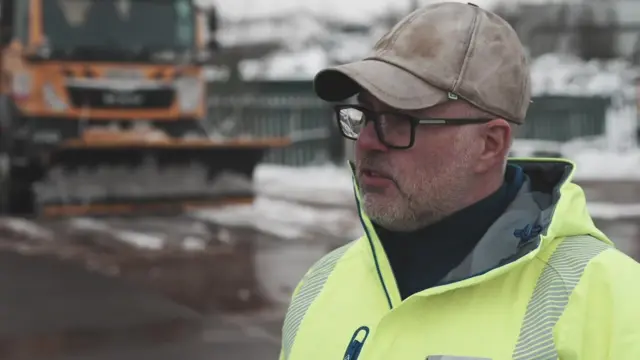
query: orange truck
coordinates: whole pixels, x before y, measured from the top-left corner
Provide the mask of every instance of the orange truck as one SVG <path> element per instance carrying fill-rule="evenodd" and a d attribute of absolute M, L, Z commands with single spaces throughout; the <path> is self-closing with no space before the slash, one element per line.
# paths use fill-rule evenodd
<path fill-rule="evenodd" d="M 204 67 L 216 54 L 211 37 L 215 21 L 191 0 L 0 0 L 0 208 L 3 214 L 26 216 L 69 216 L 93 214 L 120 214 L 151 211 L 181 211 L 192 208 L 253 200 L 252 173 L 267 149 L 288 145 L 288 139 L 219 139 L 206 131 L 207 99 Z"/>

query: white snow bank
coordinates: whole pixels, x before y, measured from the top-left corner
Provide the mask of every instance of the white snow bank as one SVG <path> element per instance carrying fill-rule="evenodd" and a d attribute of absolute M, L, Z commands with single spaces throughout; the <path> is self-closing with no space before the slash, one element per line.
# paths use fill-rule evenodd
<path fill-rule="evenodd" d="M 587 204 L 587 206 L 589 212 L 592 217 L 597 219 L 614 220 L 618 220 L 626 218 L 640 218 L 640 204 L 619 204 L 599 202 L 591 202 Z"/>
<path fill-rule="evenodd" d="M 298 201 L 343 207 L 353 207 L 355 203 L 351 173 L 347 165 L 341 166 L 328 165 L 304 167 L 300 168 L 262 164 L 255 170 L 255 188 L 258 194 L 263 197 L 285 200 Z"/>
<path fill-rule="evenodd" d="M 574 176 L 575 180 L 635 180 L 640 179 L 640 149 L 629 144 L 611 143 L 608 135 L 576 139 L 560 146 L 562 157 L 572 160 L 576 165 L 576 170 Z M 634 137 L 635 131 L 627 130 L 633 133 L 629 135 Z"/>
<path fill-rule="evenodd" d="M 229 226 L 238 226 L 249 227 L 283 239 L 292 240 L 314 239 L 319 237 L 324 238 L 354 239 L 361 235 L 362 231 L 359 219 L 355 211 L 342 208 L 320 208 L 287 201 L 275 200 L 259 196 L 252 205 L 228 207 L 223 209 L 197 211 L 193 215 L 198 218 Z"/>
<path fill-rule="evenodd" d="M 359 219 L 355 211 L 348 209 L 332 209 L 320 208 L 293 203 L 285 201 L 273 200 L 266 198 L 258 198 L 253 206 L 257 217 L 257 229 L 264 231 L 283 238 L 291 239 L 312 238 L 318 235 L 331 236 L 337 238 L 356 239 L 362 232 Z"/>
<path fill-rule="evenodd" d="M 532 139 L 515 139 L 512 147 L 510 151 L 510 157 L 532 157 L 537 156 L 537 154 L 541 152 L 552 153 L 562 153 L 562 143 L 555 141 L 542 140 Z"/>
<path fill-rule="evenodd" d="M 620 153 L 601 151 L 597 149 L 590 149 L 567 157 L 576 163 L 576 168 L 575 179 L 580 180 L 640 180 L 640 151 Z"/>
<path fill-rule="evenodd" d="M 162 249 L 165 244 L 165 236 L 161 234 L 157 235 L 153 235 L 144 233 L 126 230 L 119 230 L 111 225 L 99 220 L 88 218 L 75 218 L 70 221 L 69 225 L 78 229 L 97 231 L 103 231 L 113 236 L 119 240 L 135 247 L 155 250 Z"/>
<path fill-rule="evenodd" d="M 135 247 L 148 249 L 153 250 L 158 250 L 163 248 L 165 243 L 165 237 L 162 235 L 154 235 L 131 231 L 116 231 L 114 234 L 119 240 L 127 243 Z"/>
<path fill-rule="evenodd" d="M 265 80 L 307 80 L 313 78 L 317 72 L 329 66 L 328 54 L 319 47 L 315 47 L 296 52 L 280 52 L 262 59 L 256 60 L 243 60 L 240 65 L 240 70 L 243 76 L 247 80 L 252 80 L 256 79 Z"/>
<path fill-rule="evenodd" d="M 355 209 L 355 202 L 350 171 L 346 165 L 341 167 L 331 165 L 303 167 L 299 168 L 264 164 L 257 167 L 255 174 L 255 186 L 258 196 L 252 205 L 229 206 L 221 209 L 196 211 L 193 216 L 229 226 L 250 227 L 278 237 L 291 240 L 322 237 L 332 237 L 344 239 L 353 239 L 359 236 L 362 231 L 359 219 Z"/>
<path fill-rule="evenodd" d="M 205 250 L 207 246 L 207 242 L 203 239 L 197 237 L 189 236 L 184 239 L 182 244 L 182 248 L 187 251 L 201 251 Z"/>
<path fill-rule="evenodd" d="M 32 222 L 25 219 L 19 218 L 0 218 L 0 227 L 16 234 L 24 236 L 31 239 L 35 239 L 45 241 L 50 241 L 54 239 L 54 235 L 51 231 L 40 226 Z"/>
<path fill-rule="evenodd" d="M 347 167 L 323 166 L 299 168 L 269 165 L 260 165 L 256 171 L 256 186 L 259 196 L 252 205 L 231 206 L 214 210 L 203 210 L 193 213 L 195 217 L 225 225 L 253 228 L 282 239 L 295 240 L 333 238 L 348 240 L 361 236 L 363 231 L 356 211 L 350 175 Z M 573 159 L 578 165 L 576 178 L 618 178 L 640 177 L 637 172 L 623 170 L 640 168 L 640 150 L 633 156 L 624 156 L 600 150 L 598 146 L 602 146 L 602 137 L 593 139 L 583 139 L 583 144 L 596 144 L 591 152 L 577 152 Z M 640 217 L 640 204 L 625 205 L 594 202 L 590 202 L 587 206 L 593 218 L 612 219 Z M 578 142 L 574 142 L 573 149 L 583 150 Z"/>
<path fill-rule="evenodd" d="M 531 63 L 532 89 L 534 96 L 543 94 L 552 95 L 591 96 L 597 95 L 608 96 L 623 91 L 633 91 L 633 79 L 638 73 L 629 62 L 621 59 L 602 61 L 595 60 L 586 62 L 575 56 L 555 53 L 549 53 L 534 59 Z"/>

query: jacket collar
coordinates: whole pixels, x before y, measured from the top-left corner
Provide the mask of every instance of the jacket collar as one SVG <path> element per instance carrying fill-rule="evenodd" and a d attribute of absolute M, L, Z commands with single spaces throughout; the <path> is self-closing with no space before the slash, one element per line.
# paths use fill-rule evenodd
<path fill-rule="evenodd" d="M 575 166 L 572 162 L 562 159 L 510 159 L 509 163 L 521 167 L 527 177 L 515 198 L 504 213 L 489 229 L 465 260 L 440 281 L 440 285 L 417 294 L 413 296 L 422 296 L 440 292 L 478 282 L 503 272 L 511 264 L 531 259 L 553 239 L 568 236 L 589 234 L 611 244 L 610 240 L 596 228 L 587 212 L 584 194 L 580 188 L 571 182 Z M 390 307 L 394 307 L 402 302 L 392 270 L 384 250 L 373 225 L 360 205 L 360 193 L 354 174 L 353 183 L 360 217 L 376 270 Z M 355 167 L 350 163 L 352 171 Z"/>

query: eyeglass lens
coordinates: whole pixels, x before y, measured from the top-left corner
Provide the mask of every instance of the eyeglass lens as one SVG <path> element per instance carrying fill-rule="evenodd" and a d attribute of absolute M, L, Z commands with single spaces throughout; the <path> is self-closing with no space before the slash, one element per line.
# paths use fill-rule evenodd
<path fill-rule="evenodd" d="M 411 119 L 400 114 L 390 113 L 378 113 L 377 117 L 372 113 L 355 108 L 343 108 L 338 111 L 339 121 L 342 133 L 347 137 L 351 139 L 357 139 L 369 120 L 374 122 L 376 132 L 380 140 L 385 143 L 392 146 L 408 146 L 411 141 L 412 126 Z"/>

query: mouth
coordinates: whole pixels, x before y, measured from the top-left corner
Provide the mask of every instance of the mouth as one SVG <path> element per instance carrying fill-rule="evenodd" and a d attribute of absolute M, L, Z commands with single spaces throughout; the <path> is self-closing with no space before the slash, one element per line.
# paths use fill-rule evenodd
<path fill-rule="evenodd" d="M 374 178 L 378 178 L 391 179 L 390 175 L 384 172 L 378 171 L 368 168 L 364 168 L 359 172 L 365 177 Z"/>

